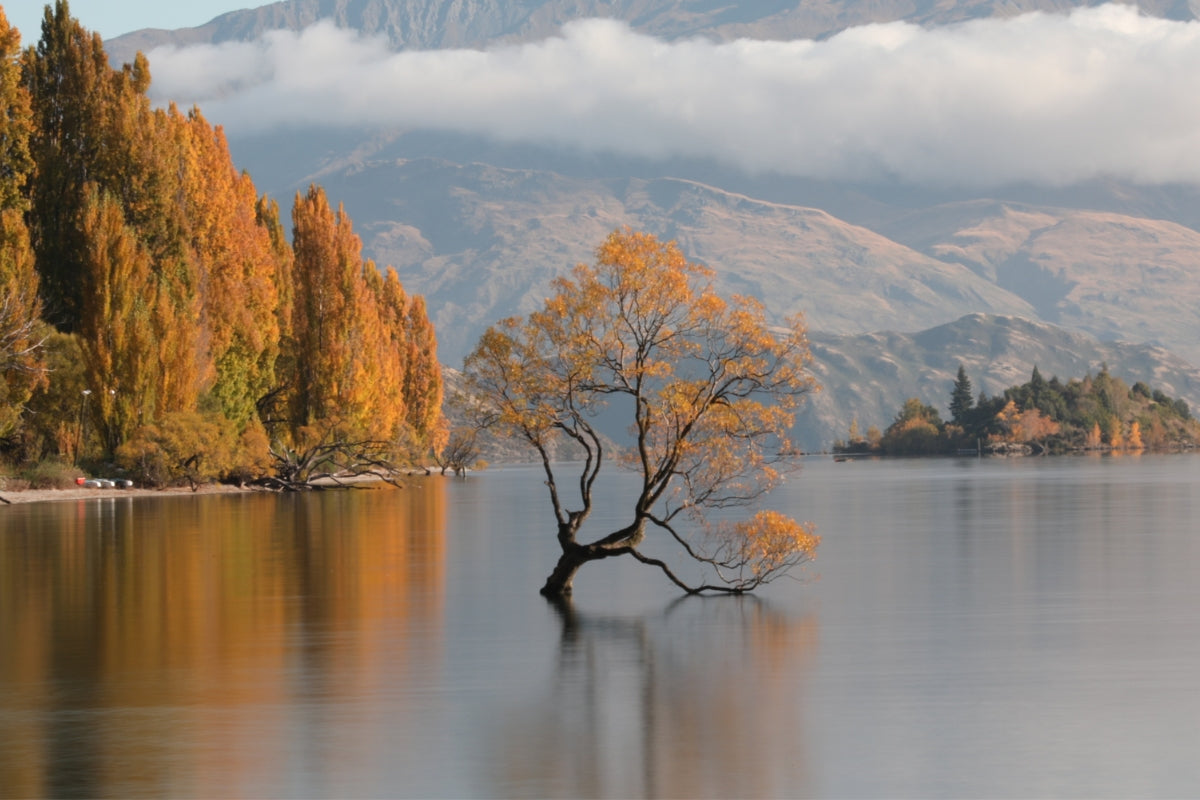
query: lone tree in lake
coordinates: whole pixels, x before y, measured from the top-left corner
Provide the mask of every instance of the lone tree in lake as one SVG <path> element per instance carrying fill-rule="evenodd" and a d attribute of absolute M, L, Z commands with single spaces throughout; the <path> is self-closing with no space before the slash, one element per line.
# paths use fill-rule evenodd
<path fill-rule="evenodd" d="M 486 331 L 464 365 L 471 392 L 494 408 L 493 425 L 498 432 L 525 441 L 541 457 L 562 555 L 540 592 L 550 598 L 568 597 L 578 568 L 592 561 L 626 555 L 657 568 L 686 593 L 750 591 L 812 558 L 819 541 L 811 525 L 765 509 L 739 522 L 709 520 L 710 511 L 753 506 L 778 483 L 798 453 L 789 440 L 793 408 L 817 385 L 806 367 L 811 359 L 802 318 L 794 317 L 778 330 L 768 326 L 762 304 L 752 298 L 721 299 L 711 288 L 712 271 L 687 261 L 674 243 L 660 243 L 654 236 L 625 229 L 613 232 L 598 250 L 595 265 L 578 265 L 571 276 L 558 279 L 542 309 L 524 318 L 508 318 Z M 585 543 L 579 535 L 593 508 L 595 483 L 609 453 L 595 422 L 605 407 L 629 422 L 630 443 L 612 459 L 640 477 L 639 487 L 628 497 L 629 524 Z M 688 582 L 663 559 L 642 551 L 649 535 L 676 544 L 683 555 L 707 566 L 700 581 Z M 584 456 L 578 462 L 553 462 L 556 440 L 574 441 Z M 560 483 L 559 475 L 569 471 L 570 483 Z"/>

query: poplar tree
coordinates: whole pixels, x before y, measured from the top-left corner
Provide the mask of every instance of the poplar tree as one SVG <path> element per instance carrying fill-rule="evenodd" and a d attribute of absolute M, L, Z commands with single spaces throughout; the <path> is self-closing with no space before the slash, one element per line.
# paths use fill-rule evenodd
<path fill-rule="evenodd" d="M 187 141 L 181 149 L 185 178 L 183 186 L 190 241 L 202 274 L 202 312 L 209 360 L 215 373 L 211 391 L 225 416 L 242 426 L 254 415 L 257 401 L 268 392 L 274 381 L 275 361 L 279 351 L 278 297 L 275 254 L 270 231 L 259 222 L 257 193 L 249 177 L 235 169 L 222 130 L 212 128 L 197 109 L 185 118 L 172 108 L 175 123 L 187 132 Z"/>
<path fill-rule="evenodd" d="M 155 282 L 149 253 L 126 224 L 118 202 L 93 188 L 86 199 L 81 228 L 88 243 L 81 283 L 90 301 L 83 307 L 79 330 L 89 396 L 88 411 L 109 455 L 126 440 L 143 420 L 152 420 L 166 410 L 160 391 L 165 384 L 162 373 L 168 367 L 161 361 L 156 326 L 160 312 L 155 303 Z"/>
<path fill-rule="evenodd" d="M 411 299 L 407 316 L 408 365 L 404 393 L 408 409 L 408 421 L 417 442 L 427 448 L 438 450 L 444 443 L 445 433 L 441 428 L 441 410 L 443 395 L 443 386 L 441 372 L 437 359 L 437 347 L 434 326 L 428 318 L 424 298 L 418 295 Z"/>
<path fill-rule="evenodd" d="M 273 382 L 256 402 L 258 417 L 269 433 L 274 434 L 289 429 L 289 392 L 294 394 L 299 384 L 297 373 L 296 345 L 293 328 L 294 320 L 294 254 L 281 223 L 278 202 L 266 196 L 262 196 L 256 201 L 256 222 L 268 233 L 272 255 L 273 283 L 276 290 L 276 327 L 279 332 L 278 351 L 273 371 Z"/>
<path fill-rule="evenodd" d="M 13 208 L 0 209 L 0 437 L 6 437 L 16 429 L 24 413 L 25 405 L 36 390 L 46 383 L 47 377 L 42 350 L 45 334 L 39 317 L 40 305 L 37 295 L 38 282 L 33 253 L 21 213 Z"/>
<path fill-rule="evenodd" d="M 10 26 L 1 6 L 0 8 L 0 210 L 14 209 L 24 212 L 27 207 L 26 186 L 33 164 L 30 154 L 30 139 L 32 132 L 32 114 L 28 92 L 23 83 L 18 57 L 20 50 L 20 32 Z"/>
<path fill-rule="evenodd" d="M 305 196 L 297 195 L 293 213 L 294 268 L 296 277 L 292 327 L 295 342 L 296 384 L 293 401 L 294 421 L 299 427 L 342 428 L 352 437 L 379 436 L 378 414 L 381 404 L 387 401 L 391 387 L 383 383 L 379 357 L 386 344 L 373 291 L 369 288 L 363 273 L 376 268 L 361 258 L 361 244 L 343 207 L 332 210 L 322 189 L 312 185 Z"/>
<path fill-rule="evenodd" d="M 32 163 L 29 153 L 31 122 L 29 96 L 22 83 L 17 57 L 21 34 L 10 26 L 0 7 L 0 436 L 8 436 L 18 425 L 26 403 L 34 391 L 46 381 L 41 348 L 43 338 L 40 321 L 41 306 L 38 296 L 38 281 L 33 252 L 23 216 L 27 205 L 24 192 Z"/>
<path fill-rule="evenodd" d="M 106 145 L 103 118 L 111 94 L 108 76 L 111 71 L 99 36 L 88 32 L 70 16 L 67 0 L 56 0 L 53 9 L 46 7 L 37 48 L 27 50 L 24 57 L 25 82 L 31 98 L 34 127 L 30 150 L 36 165 L 36 178 L 32 185 L 30 220 L 47 319 L 63 330 L 72 331 L 78 328 L 83 300 L 79 278 L 86 249 L 78 223 L 84 205 L 85 184 L 96 179 L 96 167 Z"/>
<path fill-rule="evenodd" d="M 376 426 L 380 437 L 388 441 L 397 441 L 406 437 L 408 421 L 408 403 L 403 391 L 408 373 L 408 356 L 406 323 L 407 299 L 394 268 L 388 267 L 384 275 L 372 264 L 363 274 L 378 311 L 381 341 L 379 353 L 381 384 L 393 389 L 381 394 L 377 403 L 378 422 Z"/>
<path fill-rule="evenodd" d="M 294 424 L 299 428 L 327 418 L 337 406 L 335 400 L 339 386 L 337 366 L 346 360 L 345 345 L 338 332 L 345 315 L 343 297 L 336 289 L 339 257 L 335 235 L 337 222 L 323 191 L 311 185 L 306 195 L 297 193 L 292 211 L 294 265 L 296 282 L 292 329 L 295 342 L 296 378 L 292 400 Z"/>

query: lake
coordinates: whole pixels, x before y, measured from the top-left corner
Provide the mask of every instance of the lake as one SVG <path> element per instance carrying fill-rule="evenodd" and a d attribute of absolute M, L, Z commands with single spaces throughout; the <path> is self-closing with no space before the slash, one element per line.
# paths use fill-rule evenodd
<path fill-rule="evenodd" d="M 404 488 L 277 496 L 120 497 L 0 508 L 0 796 L 19 797 L 1180 797 L 1200 791 L 1200 458 L 1185 455 L 833 462 L 812 457 L 770 504 L 816 524 L 823 544 L 802 580 L 778 580 L 753 597 L 681 598 L 660 573 L 630 560 L 587 565 L 577 578 L 573 607 L 557 610 L 536 593 L 557 556 L 552 519 L 537 469 L 512 466 L 457 479 L 415 479 Z M 623 477 L 605 483 L 599 523 L 619 524 Z"/>

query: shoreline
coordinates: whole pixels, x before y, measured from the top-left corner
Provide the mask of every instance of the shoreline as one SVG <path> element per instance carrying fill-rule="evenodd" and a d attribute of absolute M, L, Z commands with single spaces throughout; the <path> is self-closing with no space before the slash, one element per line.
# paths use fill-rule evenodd
<path fill-rule="evenodd" d="M 10 505 L 18 505 L 27 503 L 144 497 L 185 496 L 208 494 L 244 494 L 260 492 L 264 490 L 221 484 L 203 484 L 194 491 L 188 487 L 172 487 L 157 489 L 144 488 L 108 489 L 75 487 L 60 489 L 25 489 L 13 491 L 0 490 L 0 497 Z M 0 509 L 6 504 L 0 501 Z"/>
<path fill-rule="evenodd" d="M 27 489 L 8 491 L 0 489 L 0 510 L 7 506 L 41 502 L 57 502 L 143 497 L 162 497 L 222 494 L 282 494 L 277 491 L 261 487 L 244 487 L 231 484 L 208 483 L 200 485 L 194 490 L 186 486 L 182 487 L 110 489 L 77 487 L 46 489 Z M 361 484 L 372 484 L 389 485 L 376 476 L 364 475 L 338 481 L 346 488 L 361 488 Z M 424 471 L 407 472 L 407 477 L 426 476 Z"/>

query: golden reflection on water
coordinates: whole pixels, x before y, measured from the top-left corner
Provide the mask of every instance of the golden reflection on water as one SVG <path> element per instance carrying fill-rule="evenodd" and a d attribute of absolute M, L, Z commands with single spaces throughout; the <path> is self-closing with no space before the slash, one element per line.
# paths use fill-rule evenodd
<path fill-rule="evenodd" d="M 252 793 L 273 775 L 286 772 L 284 746 L 264 744 L 296 724 L 297 708 L 318 708 L 325 700 L 362 695 L 407 667 L 425 669 L 437 657 L 445 578 L 445 481 L 431 480 L 397 490 L 335 492 L 303 497 L 256 496 L 140 499 L 114 497 L 74 503 L 14 506 L 0 515 L 0 794 L 7 796 L 116 796 L 122 793 L 220 795 Z"/>

